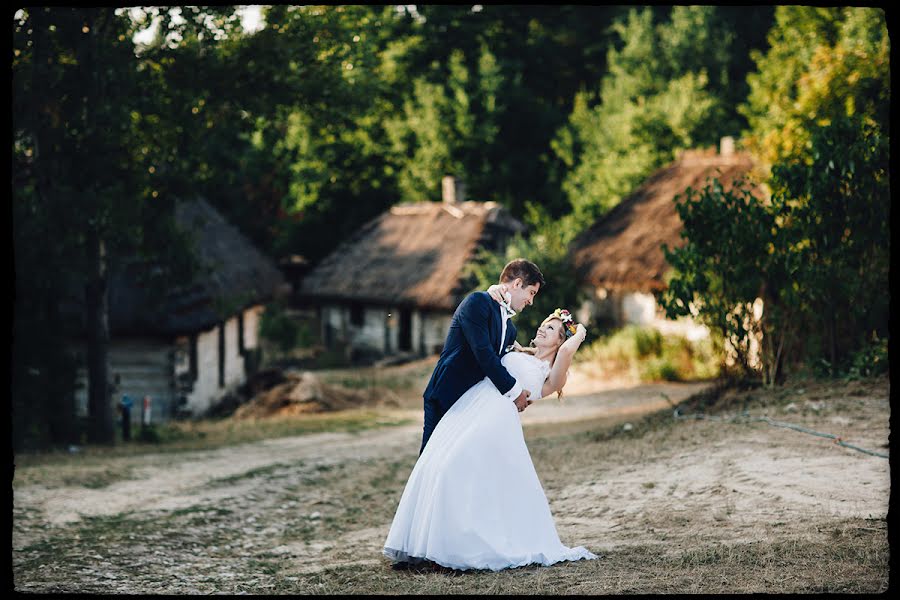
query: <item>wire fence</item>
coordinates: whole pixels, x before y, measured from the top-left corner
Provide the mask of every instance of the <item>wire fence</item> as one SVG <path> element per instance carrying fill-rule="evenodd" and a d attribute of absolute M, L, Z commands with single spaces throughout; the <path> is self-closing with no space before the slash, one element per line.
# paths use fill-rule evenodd
<path fill-rule="evenodd" d="M 691 419 L 743 424 L 757 422 L 763 422 L 773 426 L 785 428 L 821 437 L 833 439 L 835 444 L 873 456 L 889 459 L 889 454 L 869 450 L 844 442 L 841 437 L 833 434 L 817 431 L 787 422 L 777 421 L 765 416 L 759 417 L 753 417 L 746 412 L 729 417 L 722 417 L 700 413 L 685 415 L 681 414 L 680 407 L 675 407 L 673 417 L 678 420 L 687 420 Z"/>

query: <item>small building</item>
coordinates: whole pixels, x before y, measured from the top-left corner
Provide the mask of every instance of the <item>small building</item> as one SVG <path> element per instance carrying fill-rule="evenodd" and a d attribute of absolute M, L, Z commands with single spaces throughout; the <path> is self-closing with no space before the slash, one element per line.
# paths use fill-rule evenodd
<path fill-rule="evenodd" d="M 681 247 L 685 241 L 680 237 L 683 227 L 673 199 L 689 187 L 700 189 L 706 185 L 708 178 L 718 178 L 726 189 L 730 189 L 736 180 L 749 175 L 754 165 L 749 154 L 734 151 L 732 138 L 723 138 L 720 153 L 714 149 L 685 151 L 676 161 L 654 172 L 643 184 L 574 240 L 570 248 L 572 257 L 580 282 L 592 291 L 585 309 L 588 314 L 616 326 L 631 324 L 656 327 L 663 334 L 679 334 L 693 340 L 709 336 L 706 327 L 688 318 L 666 319 L 664 310 L 657 303 L 654 294 L 664 290 L 669 267 L 661 248 L 664 243 L 670 248 Z"/>
<path fill-rule="evenodd" d="M 137 262 L 109 273 L 109 375 L 113 384 L 113 401 L 118 402 L 125 394 L 133 400 L 132 419 L 139 422 L 144 396 L 151 398 L 151 420 L 158 422 L 177 416 L 200 416 L 224 395 L 242 383 L 258 365 L 260 358 L 258 335 L 261 315 L 268 300 L 289 294 L 289 287 L 278 267 L 206 201 L 200 199 L 176 204 L 175 219 L 178 228 L 189 233 L 203 269 L 189 288 L 168 291 L 161 303 L 151 301 L 150 292 L 136 275 L 136 270 L 149 268 Z M 73 351 L 80 357 L 79 382 L 75 397 L 79 414 L 87 415 L 86 345 L 84 338 L 74 340 Z M 83 299 L 69 305 L 64 311 L 83 322 Z"/>
<path fill-rule="evenodd" d="M 503 248 L 511 236 L 524 231 L 524 226 L 497 203 L 465 201 L 460 184 L 451 177 L 444 177 L 442 201 L 399 204 L 367 223 L 306 275 L 298 295 L 304 304 L 315 309 L 322 339 L 326 347 L 343 351 L 349 359 L 362 360 L 401 355 L 421 356 L 441 351 L 452 314 L 468 290 L 464 269 L 480 247 L 493 251 Z"/>

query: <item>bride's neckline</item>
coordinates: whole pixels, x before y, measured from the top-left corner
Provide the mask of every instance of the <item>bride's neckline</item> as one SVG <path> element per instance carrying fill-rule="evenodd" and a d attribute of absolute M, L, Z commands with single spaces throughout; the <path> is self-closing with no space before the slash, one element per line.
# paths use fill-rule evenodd
<path fill-rule="evenodd" d="M 541 359 L 534 355 L 530 354 L 527 355 L 541 363 L 545 363 L 550 367 L 551 363 L 550 359 Z"/>

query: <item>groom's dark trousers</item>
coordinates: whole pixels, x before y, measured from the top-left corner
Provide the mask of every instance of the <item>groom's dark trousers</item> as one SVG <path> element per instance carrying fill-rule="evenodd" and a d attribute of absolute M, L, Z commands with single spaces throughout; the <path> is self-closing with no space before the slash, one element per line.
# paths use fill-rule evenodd
<path fill-rule="evenodd" d="M 424 405 L 424 427 L 421 454 L 437 424 L 450 407 L 471 387 L 488 376 L 502 394 L 509 392 L 516 382 L 499 360 L 516 338 L 516 328 L 508 319 L 506 335 L 501 346 L 502 319 L 499 305 L 485 292 L 474 292 L 463 299 L 452 317 L 447 337 L 438 362 L 423 395 Z"/>

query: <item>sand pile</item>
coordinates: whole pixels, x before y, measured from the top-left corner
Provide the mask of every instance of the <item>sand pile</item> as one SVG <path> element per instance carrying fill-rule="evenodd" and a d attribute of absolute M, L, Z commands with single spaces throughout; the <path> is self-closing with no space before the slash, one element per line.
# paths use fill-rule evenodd
<path fill-rule="evenodd" d="M 397 406 L 399 402 L 392 391 L 381 388 L 368 388 L 361 391 L 324 383 L 312 372 L 284 373 L 284 379 L 269 389 L 261 389 L 248 401 L 237 408 L 233 414 L 233 418 L 260 418 L 342 410 L 370 406 Z"/>

